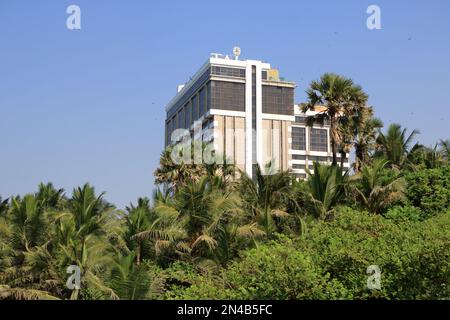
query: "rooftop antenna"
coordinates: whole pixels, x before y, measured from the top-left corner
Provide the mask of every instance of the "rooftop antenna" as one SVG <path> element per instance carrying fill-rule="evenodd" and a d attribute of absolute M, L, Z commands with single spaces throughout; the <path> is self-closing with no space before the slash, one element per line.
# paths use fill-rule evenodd
<path fill-rule="evenodd" d="M 233 49 L 233 53 L 235 57 L 235 60 L 239 60 L 238 59 L 241 53 L 241 48 L 236 46 Z"/>

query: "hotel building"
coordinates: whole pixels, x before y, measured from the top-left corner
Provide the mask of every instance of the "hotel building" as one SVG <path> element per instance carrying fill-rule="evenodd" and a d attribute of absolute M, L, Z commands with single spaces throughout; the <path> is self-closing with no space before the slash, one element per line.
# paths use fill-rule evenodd
<path fill-rule="evenodd" d="M 316 112 L 302 113 L 298 105 L 294 104 L 295 83 L 285 80 L 279 76 L 279 72 L 268 63 L 257 60 L 239 60 L 237 56 L 230 57 L 217 54 L 212 55 L 188 83 L 178 86 L 178 93 L 166 106 L 166 146 L 177 142 L 173 134 L 178 129 L 188 130 L 190 137 L 212 143 L 216 154 L 225 156 L 228 162 L 234 163 L 241 170 L 253 177 L 257 162 L 263 169 L 270 160 L 276 170 L 291 170 L 302 179 L 306 177 L 306 168 L 316 161 L 327 163 L 331 161 L 331 153 L 328 124 L 306 127 L 305 119 Z M 344 165 L 348 167 L 348 155 Z"/>

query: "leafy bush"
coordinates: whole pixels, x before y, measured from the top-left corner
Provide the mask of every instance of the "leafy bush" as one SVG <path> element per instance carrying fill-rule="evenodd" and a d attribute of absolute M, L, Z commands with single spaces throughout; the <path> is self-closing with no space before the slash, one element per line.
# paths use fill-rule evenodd
<path fill-rule="evenodd" d="M 180 294 L 177 298 L 188 299 L 332 299 L 349 298 L 348 294 L 344 287 L 336 280 L 330 280 L 328 275 L 323 275 L 320 269 L 312 262 L 311 258 L 298 251 L 290 240 L 285 239 L 281 242 L 273 242 L 245 252 L 241 261 L 234 263 L 218 277 L 210 275 L 197 282 Z"/>
<path fill-rule="evenodd" d="M 448 165 L 447 167 L 423 170 L 417 172 L 413 172 L 406 175 L 408 185 L 407 188 L 407 196 L 412 205 L 421 209 L 430 216 L 434 215 L 437 213 L 443 212 L 450 208 L 450 168 Z"/>
<path fill-rule="evenodd" d="M 401 299 L 437 299 L 450 297 L 449 285 L 450 273 L 450 258 L 448 248 L 450 244 L 448 229 L 450 218 L 449 213 L 440 215 L 422 222 L 408 222 L 396 223 L 396 221 L 355 211 L 347 208 L 341 208 L 336 219 L 329 223 L 319 223 L 311 227 L 306 238 L 300 241 L 299 249 L 313 257 L 316 264 L 320 265 L 325 272 L 330 274 L 331 278 L 339 281 L 349 290 L 355 299 L 376 298 Z M 381 270 L 381 290 L 368 290 L 366 269 L 371 265 L 377 265 Z"/>
<path fill-rule="evenodd" d="M 425 218 L 423 213 L 424 212 L 419 209 L 413 206 L 407 206 L 396 206 L 388 210 L 388 212 L 384 216 L 388 219 L 394 220 L 398 222 L 407 221 L 421 221 Z"/>
<path fill-rule="evenodd" d="M 200 276 L 187 289 L 177 291 L 176 298 L 189 299 L 368 299 L 374 298 L 393 299 L 448 299 L 450 295 L 449 285 L 450 273 L 450 258 L 448 248 L 450 244 L 450 237 L 447 231 L 450 217 L 448 213 L 423 221 L 387 219 L 379 215 L 370 215 L 347 208 L 338 208 L 336 218 L 333 222 L 316 221 L 308 230 L 308 234 L 294 240 L 284 238 L 245 252 L 241 261 L 234 262 L 230 267 L 219 274 Z M 371 265 L 377 265 L 381 270 L 381 290 L 371 290 L 367 288 L 367 268 Z"/>

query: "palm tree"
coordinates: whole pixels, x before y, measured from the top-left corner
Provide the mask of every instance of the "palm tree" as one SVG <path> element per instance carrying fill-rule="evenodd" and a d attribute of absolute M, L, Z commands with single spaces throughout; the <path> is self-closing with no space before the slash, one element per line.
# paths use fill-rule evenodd
<path fill-rule="evenodd" d="M 176 164 L 172 158 L 172 154 L 173 146 L 170 146 L 162 152 L 160 159 L 160 165 L 154 173 L 155 177 L 155 184 L 163 184 L 169 188 L 173 192 L 175 192 L 179 186 L 189 181 L 198 181 L 200 177 L 205 175 L 204 168 L 199 165 L 187 163 Z"/>
<path fill-rule="evenodd" d="M 403 199 L 406 186 L 405 180 L 397 174 L 387 179 L 384 170 L 388 164 L 388 160 L 382 158 L 374 160 L 372 165 L 364 165 L 359 173 L 352 177 L 352 181 L 356 182 L 353 189 L 355 193 L 356 198 L 362 206 L 370 212 L 378 214 L 383 212 L 387 208 L 394 203 Z"/>
<path fill-rule="evenodd" d="M 369 107 L 361 110 L 356 117 L 352 117 L 351 125 L 349 127 L 354 138 L 353 143 L 355 150 L 355 164 L 354 166 L 355 172 L 359 172 L 363 164 L 368 164 L 372 154 L 375 150 L 376 146 L 376 140 L 379 129 L 383 127 L 383 123 L 380 119 L 373 117 L 373 108 Z"/>
<path fill-rule="evenodd" d="M 132 251 L 126 255 L 119 255 L 114 259 L 111 272 L 108 283 L 109 286 L 120 299 L 129 300 L 141 300 L 154 298 L 154 295 L 158 293 L 162 290 L 162 285 L 150 271 L 149 267 L 145 264 L 135 265 L 136 256 L 135 252 Z"/>
<path fill-rule="evenodd" d="M 0 217 L 5 215 L 6 213 L 9 209 L 9 200 L 8 198 L 3 200 L 1 196 L 0 197 Z"/>
<path fill-rule="evenodd" d="M 415 170 L 419 170 L 423 168 L 429 169 L 442 167 L 448 163 L 445 156 L 445 150 L 439 149 L 437 144 L 433 147 L 427 147 L 422 145 L 416 144 L 411 150 L 409 154 L 408 159 L 410 166 Z"/>
<path fill-rule="evenodd" d="M 448 161 L 450 161 L 450 139 L 444 140 L 441 139 L 439 143 L 440 149 L 444 156 L 447 160 Z"/>
<path fill-rule="evenodd" d="M 0 269 L 0 282 L 4 283 L 8 283 L 8 287 L 4 287 L 1 294 L 6 298 L 11 297 L 19 297 L 31 299 L 52 295 L 46 291 L 53 286 L 47 281 L 46 274 L 34 272 L 33 266 L 30 257 L 36 252 L 42 255 L 42 248 L 47 248 L 52 238 L 51 225 L 49 218 L 40 201 L 33 194 L 28 194 L 22 198 L 16 197 L 11 200 L 12 205 L 7 215 L 0 218 L 0 254 L 1 258 Z"/>
<path fill-rule="evenodd" d="M 291 184 L 292 178 L 288 172 L 274 172 L 270 162 L 267 166 L 267 174 L 263 175 L 259 165 L 255 165 L 255 179 L 252 179 L 243 172 L 241 172 L 241 178 L 239 184 L 240 192 L 248 211 L 256 218 L 256 221 L 266 235 L 270 235 L 278 229 L 277 224 L 278 219 L 286 218 L 288 214 L 285 210 L 288 201 L 292 200 Z"/>
<path fill-rule="evenodd" d="M 325 109 L 307 120 L 309 126 L 314 122 L 323 123 L 328 120 L 330 124 L 331 145 L 333 157 L 333 166 L 337 166 L 337 156 L 338 146 L 341 142 L 341 136 L 339 131 L 339 127 L 344 119 L 355 114 L 360 110 L 365 107 L 369 96 L 364 92 L 360 86 L 354 84 L 353 80 L 331 73 L 326 73 L 321 77 L 319 81 L 314 81 L 310 84 L 310 88 L 306 91 L 307 95 L 307 102 L 302 106 L 303 112 L 310 110 L 315 112 L 319 105 Z"/>
<path fill-rule="evenodd" d="M 46 184 L 42 183 L 41 182 L 38 187 L 38 191 L 35 195 L 37 200 L 41 202 L 41 207 L 48 209 L 61 209 L 63 205 L 63 201 L 65 200 L 64 193 L 64 189 L 56 189 L 51 182 Z"/>
<path fill-rule="evenodd" d="M 136 234 L 136 238 L 140 239 L 149 240 L 154 244 L 156 255 L 164 255 L 169 259 L 177 257 L 198 262 L 208 260 L 220 264 L 226 264 L 229 258 L 233 256 L 233 244 L 238 238 L 243 237 L 258 236 L 258 229 L 252 224 L 242 224 L 242 216 L 240 208 L 240 198 L 236 192 L 217 189 L 212 185 L 207 177 L 203 177 L 199 182 L 190 181 L 179 187 L 173 198 L 162 201 L 156 201 L 154 209 L 156 217 L 147 230 Z"/>
<path fill-rule="evenodd" d="M 72 198 L 68 202 L 69 212 L 61 214 L 57 219 L 56 231 L 59 246 L 62 250 L 61 265 L 65 266 L 72 265 L 77 265 L 81 270 L 82 287 L 86 287 L 104 294 L 108 294 L 112 298 L 117 298 L 113 291 L 105 285 L 103 280 L 99 275 L 101 271 L 111 262 L 111 256 L 113 249 L 108 240 L 117 224 L 117 219 L 110 219 L 114 214 L 112 206 L 103 200 L 103 193 L 98 196 L 95 195 L 95 189 L 86 183 L 83 187 L 76 188 L 73 192 Z M 76 289 L 72 292 L 71 299 L 78 299 L 80 290 Z"/>
<path fill-rule="evenodd" d="M 345 195 L 345 187 L 347 183 L 347 174 L 340 167 L 323 165 L 315 161 L 313 168 L 314 168 L 313 172 L 308 171 L 309 178 L 306 182 L 306 187 L 304 191 L 300 196 L 299 203 L 306 214 L 311 214 L 319 219 L 325 219 L 329 217 L 333 214 L 335 206 L 339 204 L 343 199 Z"/>
<path fill-rule="evenodd" d="M 139 198 L 137 206 L 132 205 L 131 203 L 130 207 L 125 207 L 128 213 L 125 217 L 125 225 L 126 229 L 125 236 L 125 240 L 129 249 L 135 251 L 134 258 L 135 256 L 137 265 L 140 264 L 142 259 L 146 257 L 145 253 L 148 249 L 145 242 L 133 236 L 150 228 L 151 221 L 151 215 L 150 200 L 147 198 Z"/>
<path fill-rule="evenodd" d="M 389 165 L 394 166 L 401 168 L 406 167 L 409 163 L 409 159 L 411 152 L 411 144 L 416 135 L 419 134 L 419 130 L 414 130 L 407 136 L 407 129 L 402 129 L 401 125 L 395 124 L 391 124 L 388 128 L 386 134 L 380 131 L 377 140 L 377 151 L 375 155 L 379 157 L 384 157 L 389 161 Z"/>

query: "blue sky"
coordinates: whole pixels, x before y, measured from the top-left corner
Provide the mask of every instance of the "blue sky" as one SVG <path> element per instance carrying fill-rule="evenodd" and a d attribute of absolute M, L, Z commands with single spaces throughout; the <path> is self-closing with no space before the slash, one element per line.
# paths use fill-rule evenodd
<path fill-rule="evenodd" d="M 425 144 L 433 144 L 440 138 L 450 138 L 450 0 L 422 1 L 366 1 L 362 0 L 344 1 L 140 1 L 63 0 L 45 1 L 0 0 L 0 193 L 3 197 L 35 191 L 38 183 L 50 181 L 70 192 L 74 186 L 90 181 L 100 191 L 107 191 L 106 198 L 121 208 L 140 196 L 150 196 L 153 189 L 153 174 L 163 147 L 165 105 L 174 95 L 178 84 L 187 81 L 206 60 L 211 52 L 230 53 L 234 45 L 242 47 L 242 58 L 262 59 L 279 68 L 282 76 L 297 83 L 296 102 L 304 101 L 304 92 L 310 81 L 329 71 L 351 77 L 365 89 L 379 117 L 387 124 L 397 122 L 411 129 L 416 128 L 423 132 L 418 139 Z M 366 9 L 372 3 L 381 7 L 382 30 L 368 30 L 366 26 Z M 66 9 L 71 3 L 81 7 L 81 30 L 71 31 L 66 28 Z"/>

